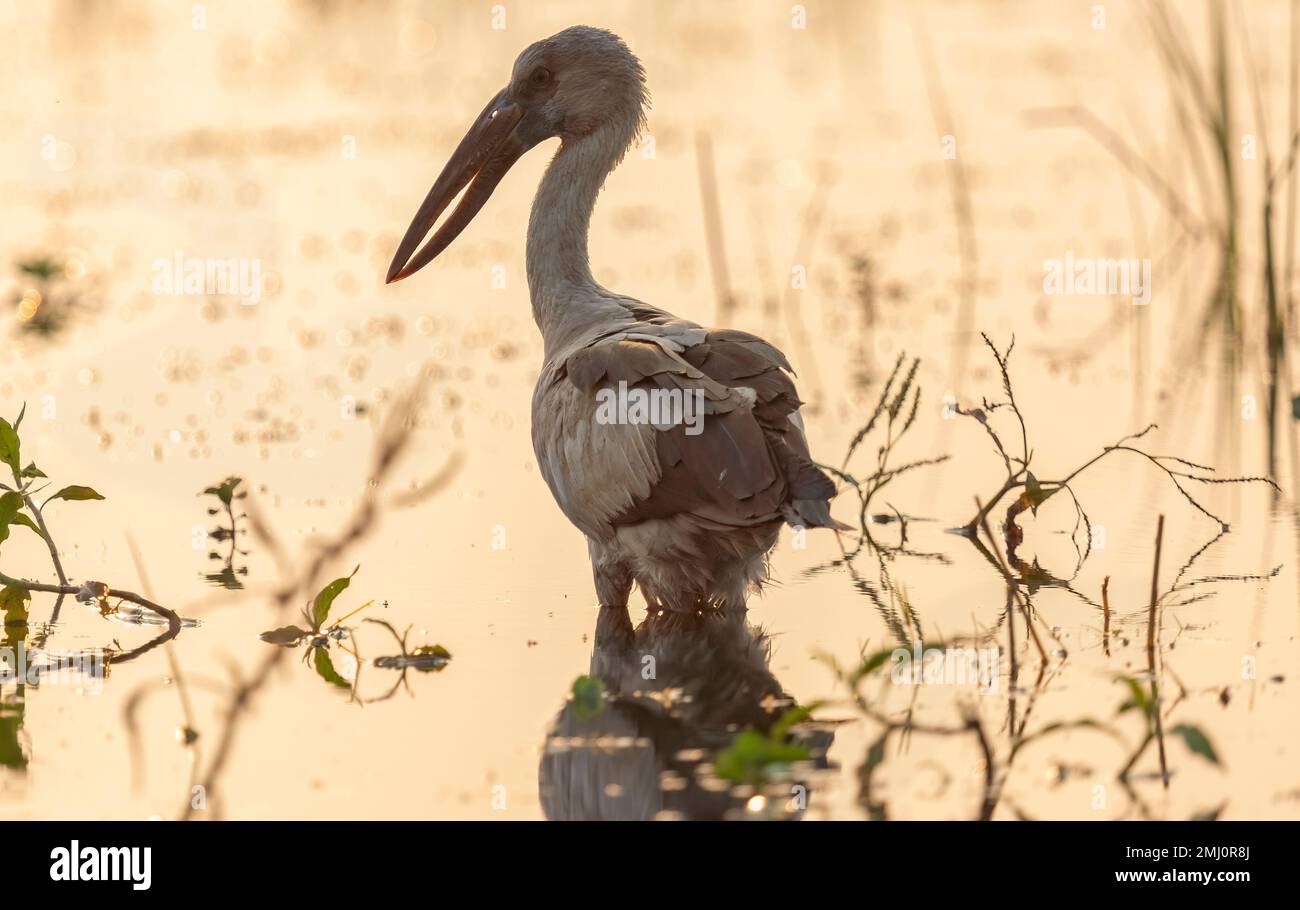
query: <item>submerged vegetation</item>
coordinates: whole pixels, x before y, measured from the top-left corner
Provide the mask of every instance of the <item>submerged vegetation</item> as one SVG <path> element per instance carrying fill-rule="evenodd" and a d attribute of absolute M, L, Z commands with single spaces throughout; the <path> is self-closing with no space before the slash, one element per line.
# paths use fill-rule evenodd
<path fill-rule="evenodd" d="M 304 662 L 310 662 L 319 676 L 331 685 L 349 690 L 352 699 L 361 703 L 356 691 L 363 662 L 354 629 L 343 624 L 375 604 L 375 600 L 369 600 L 326 625 L 334 601 L 349 587 L 359 567 L 351 575 L 336 579 L 324 587 L 302 611 L 306 627 L 287 625 L 262 633 L 259 637 L 264 642 L 290 649 L 305 645 Z M 400 671 L 399 678 L 385 695 L 369 700 L 378 701 L 388 700 L 403 685 L 410 691 L 406 676 L 409 669 L 424 673 L 442 671 L 452 658 L 450 652 L 440 645 L 421 645 L 410 651 L 407 645 L 410 627 L 401 635 L 385 620 L 367 618 L 363 621 L 376 624 L 390 632 L 400 649 L 400 655 L 376 657 L 370 665 L 378 669 Z M 336 669 L 329 652 L 331 645 L 336 645 L 354 660 L 350 681 Z"/>
<path fill-rule="evenodd" d="M 871 506 L 877 495 L 894 480 L 909 472 L 948 461 L 948 455 L 909 461 L 900 465 L 891 462 L 896 448 L 915 424 L 921 402 L 921 387 L 915 383 L 920 359 L 915 357 L 907 368 L 906 373 L 902 373 L 907 358 L 904 352 L 898 358 L 884 385 L 876 405 L 868 421 L 854 436 L 849 444 L 841 465 L 837 468 L 827 465 L 819 466 L 854 489 L 859 501 L 858 517 L 861 533 L 852 556 L 869 543 L 874 545 L 869 524 L 898 521 L 900 540 L 896 550 L 905 547 L 907 536 L 907 518 L 890 504 L 890 513 L 870 514 Z M 878 429 L 881 439 L 877 447 L 875 461 L 860 479 L 849 471 L 850 462 L 863 443 Z"/>
<path fill-rule="evenodd" d="M 207 509 L 208 516 L 224 516 L 222 523 L 208 531 L 208 537 L 218 543 L 227 543 L 227 548 L 224 554 L 215 550 L 209 551 L 208 558 L 213 561 L 220 561 L 224 564 L 218 572 L 205 574 L 203 578 L 210 583 L 229 590 L 241 590 L 244 586 L 243 578 L 248 574 L 248 566 L 236 566 L 236 557 L 249 556 L 249 551 L 240 549 L 238 540 L 247 530 L 240 525 L 247 520 L 247 514 L 235 514 L 235 504 L 247 497 L 247 491 L 239 488 L 243 485 L 243 478 L 231 476 L 219 484 L 205 489 L 202 494 L 215 497 L 219 505 Z"/>
<path fill-rule="evenodd" d="M 8 539 L 13 528 L 23 527 L 36 534 L 47 547 L 53 567 L 59 581 L 58 585 L 33 582 L 0 573 L 0 577 L 6 601 L 27 601 L 32 591 L 58 594 L 50 621 L 56 623 L 65 597 L 71 595 L 81 602 L 95 605 L 105 617 L 117 612 L 120 604 L 127 601 L 162 616 L 169 624 L 169 629 L 143 650 L 174 638 L 181 630 L 181 620 L 174 612 L 131 592 L 113 588 L 103 582 L 91 580 L 78 585 L 71 584 L 62 564 L 57 546 L 45 520 L 45 510 L 56 501 L 79 501 L 104 500 L 103 496 L 91 487 L 80 485 L 63 486 L 37 504 L 37 500 L 51 486 L 44 472 L 33 462 L 23 465 L 20 431 L 26 411 L 24 406 L 13 423 L 0 417 L 0 462 L 11 474 L 11 483 L 0 483 L 0 544 Z M 110 605 L 109 598 L 115 598 L 119 603 Z M 119 662 L 127 655 L 119 655 L 114 658 Z M 136 649 L 130 656 L 142 653 L 142 649 Z"/>
<path fill-rule="evenodd" d="M 816 704 L 805 707 L 790 708 L 765 734 L 755 729 L 747 729 L 737 734 L 730 745 L 719 752 L 715 761 L 715 772 L 720 778 L 736 783 L 760 787 L 771 783 L 774 778 L 788 777 L 796 763 L 810 761 L 812 754 L 808 746 L 794 740 L 790 734 L 791 728 L 797 723 L 811 719 Z"/>
<path fill-rule="evenodd" d="M 400 648 L 400 654 L 375 657 L 371 664 L 377 669 L 398 671 L 399 677 L 386 694 L 370 700 L 383 701 L 395 695 L 399 687 L 404 687 L 409 694 L 413 695 L 407 677 L 408 672 L 412 670 L 424 674 L 440 672 L 450 663 L 452 655 L 443 645 L 421 645 L 409 650 L 407 642 L 411 629 L 409 625 L 400 636 L 388 621 L 368 617 L 365 622 L 379 625 L 390 633 Z"/>
<path fill-rule="evenodd" d="M 332 642 L 352 656 L 359 668 L 360 656 L 347 642 L 352 639 L 352 631 L 342 623 L 370 607 L 374 600 L 368 601 L 326 626 L 326 622 L 335 600 L 350 586 L 352 579 L 359 570 L 359 566 L 349 575 L 335 579 L 319 591 L 302 613 L 306 628 L 295 625 L 287 625 L 262 633 L 258 637 L 265 642 L 287 648 L 293 648 L 305 643 L 304 662 L 311 662 L 319 676 L 332 685 L 351 690 L 355 696 L 354 684 L 360 673 L 354 675 L 354 682 L 350 683 L 336 671 L 329 652 Z"/>
<path fill-rule="evenodd" d="M 93 487 L 69 484 L 43 496 L 52 485 L 35 462 L 23 463 L 21 432 L 26 408 L 12 423 L 0 417 L 0 463 L 12 477 L 0 487 L 0 545 L 17 529 L 25 529 L 45 543 L 59 584 L 32 581 L 0 572 L 0 604 L 5 620 L 0 667 L 0 686 L 17 677 L 17 690 L 0 700 L 0 764 L 21 771 L 28 765 L 28 753 L 19 740 L 25 722 L 27 686 L 45 673 L 67 667 L 106 680 L 111 669 L 161 646 L 166 646 L 169 676 L 139 685 L 128 699 L 124 720 L 133 752 L 139 752 L 138 710 L 146 697 L 167 685 L 177 692 L 184 721 L 176 733 L 179 744 L 193 752 L 190 798 L 182 816 L 212 808 L 206 800 L 228 762 L 235 731 L 245 710 L 286 651 L 305 643 L 305 656 L 320 677 L 334 687 L 347 689 L 355 701 L 361 665 L 352 630 L 343 623 L 374 604 L 370 600 L 331 622 L 329 617 L 338 597 L 349 588 L 356 570 L 317 589 L 303 615 L 306 627 L 288 624 L 263 634 L 262 640 L 278 646 L 248 680 L 235 671 L 231 683 L 184 673 L 169 645 L 182 631 L 198 624 L 145 597 L 100 581 L 70 582 L 46 518 L 46 510 L 56 501 L 104 500 Z M 308 551 L 305 565 L 272 595 L 279 612 L 351 546 L 368 535 L 377 520 L 383 483 L 407 442 L 421 398 L 418 389 L 397 402 L 387 424 L 381 428 L 371 478 L 359 509 L 337 536 L 316 543 Z M 144 626 L 162 621 L 168 628 L 144 644 L 128 650 L 115 645 L 77 654 L 52 656 L 35 675 L 22 664 L 43 652 L 58 625 L 60 611 L 67 596 L 96 609 L 100 617 Z M 250 507 L 247 513 L 235 514 L 234 502 L 247 500 L 242 478 L 233 477 L 203 492 L 217 498 L 229 522 L 210 536 L 232 542 L 226 582 L 234 580 L 233 555 L 248 555 L 233 544 L 245 521 L 249 530 L 287 571 L 287 555 L 264 520 Z M 214 754 L 205 768 L 200 750 L 203 739 L 191 696 L 194 688 L 228 698 L 224 727 L 216 734 Z M 426 672 L 444 667 L 451 653 L 437 644 L 408 651 L 405 638 L 383 623 L 398 640 L 403 654 L 375 660 L 375 667 L 400 670 L 403 684 L 408 668 Z M 30 632 L 31 593 L 57 594 L 50 621 L 36 635 Z M 456 471 L 460 459 L 456 459 L 421 487 L 420 501 L 436 493 Z M 334 644 L 357 661 L 350 681 L 337 670 L 329 653 Z M 148 591 L 144 562 L 128 535 L 137 569 Z M 242 584 L 222 584 L 236 593 Z M 10 664 L 13 654 L 22 654 L 17 665 Z"/>
<path fill-rule="evenodd" d="M 1230 531 L 1229 525 L 1198 500 L 1191 486 L 1261 484 L 1278 491 L 1276 483 L 1268 477 L 1219 477 L 1212 468 L 1177 456 L 1153 454 L 1134 444 L 1156 428 L 1152 425 L 1109 446 L 1057 480 L 1041 480 L 1033 474 L 1029 426 L 1015 396 L 1009 369 L 1014 339 L 1003 352 L 983 336 L 998 368 L 1004 399 L 983 399 L 977 408 L 951 404 L 952 412 L 980 424 L 1007 472 L 1004 481 L 986 501 L 975 496 L 976 514 L 959 528 L 1001 578 L 1007 592 L 996 626 L 963 640 L 926 643 L 919 612 L 887 566 L 907 551 L 906 514 L 891 504 L 889 513 L 872 516 L 868 507 L 877 492 L 902 472 L 942 462 L 943 458 L 914 460 L 891 468 L 893 450 L 912 425 L 921 390 L 914 387 L 918 361 L 902 372 L 906 357 L 899 358 L 868 421 L 852 440 L 840 469 L 827 468 L 858 495 L 860 528 L 857 545 L 841 559 L 812 570 L 811 574 L 846 565 L 856 588 L 880 610 L 897 644 L 863 652 L 857 667 L 845 669 L 830 655 L 822 655 L 840 686 L 850 694 L 849 704 L 879 730 L 858 769 L 859 802 L 869 818 L 889 819 L 888 800 L 881 793 L 880 775 L 892 748 L 914 737 L 967 737 L 977 747 L 984 771 L 982 796 L 973 818 L 988 821 L 998 809 L 1014 763 L 1022 749 L 1049 736 L 1088 731 L 1109 737 L 1129 754 L 1114 776 L 1140 818 L 1156 817 L 1135 789 L 1133 770 L 1154 743 L 1157 748 L 1161 782 L 1169 788 L 1166 735 L 1181 740 L 1190 752 L 1217 766 L 1222 762 L 1208 735 L 1196 724 L 1181 722 L 1166 728 L 1165 719 L 1188 693 L 1169 703 L 1160 694 L 1165 671 L 1160 639 L 1162 609 L 1175 595 L 1207 582 L 1266 581 L 1278 574 L 1209 577 L 1184 582 L 1185 575 L 1203 554 Z M 1042 586 L 1063 588 L 1104 614 L 1106 656 L 1110 656 L 1111 607 L 1105 585 L 1101 605 L 1074 590 L 1070 580 L 1061 580 L 1015 556 L 1025 534 L 1018 521 L 1025 512 L 1034 513 L 1057 493 L 1067 492 L 1074 513 L 1070 534 L 1078 559 L 1072 579 L 1092 554 L 1092 524 L 1073 485 L 1085 470 L 1113 453 L 1135 454 L 1166 475 L 1186 503 L 1216 522 L 1218 534 L 1193 554 L 1164 591 L 1158 584 L 1165 517 L 1158 522 L 1147 625 L 1147 669 L 1144 676 L 1116 675 L 1129 692 L 1115 719 L 1134 711 L 1145 720 L 1137 746 L 1130 745 L 1114 723 L 1089 717 L 1029 726 L 1036 700 L 1070 657 L 1060 641 L 1050 653 L 1043 641 L 1057 636 L 1034 606 L 1033 595 Z M 1005 685 L 1007 746 L 1000 748 L 986 718 L 990 698 L 999 688 L 999 679 L 982 675 L 978 697 L 956 700 L 957 723 L 935 723 L 916 716 L 917 689 L 911 689 L 912 704 L 900 711 L 888 705 L 913 654 L 965 661 L 977 649 L 1009 663 Z M 884 427 L 871 471 L 858 478 L 846 468 L 862 442 L 879 427 Z M 1015 632 L 1019 613 L 1038 664 L 1033 686 L 1026 693 L 1019 682 L 1023 661 Z M 864 550 L 875 555 L 888 602 L 853 570 L 853 559 Z M 901 526 L 899 545 L 880 544 L 871 536 L 870 523 L 892 520 Z M 1007 444 L 993 417 L 1008 414 L 1016 443 Z M 988 516 L 1009 496 L 1013 496 L 995 533 Z M 889 669 L 894 685 L 884 679 L 873 697 L 863 686 Z M 1182 606 L 1211 595 L 1201 592 L 1174 603 Z M 1006 644 L 1000 644 L 994 632 L 1005 625 Z M 1204 816 L 1218 817 L 1222 805 Z M 1018 703 L 1027 694 L 1027 704 L 1018 712 Z"/>
<path fill-rule="evenodd" d="M 43 337 L 53 336 L 63 330 L 79 310 L 86 309 L 85 304 L 70 277 L 67 264 L 51 256 L 37 255 L 18 260 L 14 266 L 20 283 L 11 300 L 19 330 L 25 333 Z"/>
<path fill-rule="evenodd" d="M 1086 559 L 1091 546 L 1091 522 L 1071 484 L 1085 471 L 1109 455 L 1122 452 L 1139 456 L 1166 475 L 1184 499 L 1195 509 L 1216 522 L 1222 530 L 1228 530 L 1228 524 L 1200 503 L 1186 484 L 1263 484 L 1279 491 L 1277 484 L 1270 478 L 1261 476 L 1223 477 L 1215 475 L 1214 469 L 1177 456 L 1151 454 L 1134 444 L 1158 427 L 1152 424 L 1103 448 L 1102 452 L 1075 468 L 1058 480 L 1039 479 L 1030 467 L 1033 454 L 1025 418 L 1016 401 L 1010 377 L 1010 359 L 1015 343 L 1013 338 L 1005 352 L 1000 352 L 987 335 L 982 335 L 997 364 L 1006 400 L 994 401 L 985 398 L 980 407 L 965 409 L 955 405 L 955 413 L 974 419 L 983 427 L 1004 464 L 1007 475 L 1001 486 L 963 527 L 963 531 L 973 538 L 991 510 L 1009 494 L 1021 491 L 1008 507 L 1002 524 L 1011 556 L 1024 535 L 1016 521 L 1026 510 L 1036 515 L 1039 508 L 1062 490 L 1069 494 L 1075 517 L 1072 541 L 1081 534 L 1084 544 L 1079 561 Z M 1007 411 L 1014 417 L 1019 439 L 1019 451 L 1003 442 L 991 419 L 998 411 Z"/>
<path fill-rule="evenodd" d="M 52 484 L 33 460 L 24 464 L 20 434 L 26 412 L 25 406 L 12 423 L 0 416 L 0 470 L 7 469 L 10 479 L 0 483 L 0 557 L 14 529 L 27 529 L 46 545 L 58 584 L 41 583 L 11 576 L 0 570 L 0 610 L 4 618 L 4 636 L 0 648 L 0 688 L 13 679 L 17 683 L 12 696 L 0 699 L 0 764 L 20 772 L 27 768 L 29 756 L 19 740 L 26 718 L 27 686 L 40 683 L 42 677 L 67 670 L 96 685 L 109 675 L 112 666 L 124 664 L 177 637 L 184 621 L 174 612 L 139 595 L 90 579 L 78 585 L 69 582 L 45 513 L 54 502 L 81 502 L 105 499 L 94 488 L 70 484 L 44 496 Z M 66 597 L 72 595 L 78 601 L 95 607 L 101 617 L 109 618 L 121 613 L 123 601 L 133 604 L 165 621 L 167 629 L 151 640 L 130 650 L 114 645 L 66 654 L 47 653 L 47 643 Z M 30 605 L 32 592 L 57 594 L 50 621 L 34 634 L 30 627 Z"/>

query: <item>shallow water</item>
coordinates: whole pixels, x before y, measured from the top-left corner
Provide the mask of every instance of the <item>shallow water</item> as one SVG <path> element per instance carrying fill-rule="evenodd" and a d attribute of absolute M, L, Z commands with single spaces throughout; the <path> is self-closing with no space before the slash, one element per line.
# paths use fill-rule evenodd
<path fill-rule="evenodd" d="M 958 231 L 907 10 L 851 2 L 812 8 L 807 30 L 791 29 L 788 5 L 668 4 L 654 16 L 635 3 L 512 8 L 504 30 L 472 4 L 211 4 L 197 29 L 189 5 L 7 4 L 0 16 L 31 57 L 7 82 L 3 163 L 5 281 L 0 414 L 13 421 L 24 402 L 23 451 L 57 484 L 90 484 L 105 501 L 52 503 L 45 514 L 69 576 L 140 592 L 202 623 L 106 676 L 2 689 L 14 747 L 0 773 L 0 817 L 175 817 L 217 754 L 233 673 L 247 679 L 274 648 L 257 635 L 302 618 L 271 605 L 282 571 L 265 539 L 211 537 L 224 512 L 206 489 L 233 477 L 295 566 L 372 494 L 382 506 L 376 529 L 323 566 L 319 585 L 361 566 L 331 616 L 376 601 L 348 623 L 363 661 L 354 693 L 326 681 L 293 650 L 241 718 L 230 756 L 197 818 L 538 818 L 544 815 L 768 815 L 806 791 L 806 818 L 863 818 L 876 802 L 893 818 L 969 818 L 978 815 L 987 766 L 974 734 L 892 736 L 864 801 L 859 769 L 882 728 L 851 703 L 825 657 L 851 668 L 865 651 L 974 637 L 999 651 L 997 685 L 890 686 L 885 675 L 861 687 L 871 708 L 946 729 L 978 716 L 1001 782 L 1015 733 L 1095 718 L 1120 736 L 1082 727 L 1025 744 L 1006 774 L 995 818 L 1299 816 L 1296 541 L 1293 501 L 1262 486 L 1195 486 L 1195 496 L 1233 529 L 1202 552 L 1219 530 L 1140 457 L 1114 452 L 1073 483 L 1094 528 L 1090 557 L 1076 570 L 1073 509 L 1061 494 L 1024 519 L 1020 559 L 1070 581 L 1068 587 L 1023 581 L 1048 658 L 1043 666 L 1019 612 L 1009 641 L 1004 577 L 970 540 L 950 532 L 1001 486 L 1003 466 L 980 425 L 943 409 L 945 394 L 969 408 L 1002 396 L 996 364 L 976 335 L 957 336 L 961 275 Z M 711 136 L 736 308 L 726 320 L 781 345 L 798 368 L 814 456 L 837 467 L 901 351 L 920 358 L 921 409 L 894 463 L 949 454 L 949 462 L 903 474 L 874 500 L 871 512 L 908 515 L 907 553 L 865 550 L 844 566 L 856 536 L 784 531 L 772 560 L 774 581 L 741 625 L 646 629 L 628 651 L 602 651 L 623 632 L 598 622 L 584 541 L 553 505 L 530 450 L 528 405 L 541 354 L 523 275 L 523 228 L 547 151 L 527 155 L 440 263 L 394 287 L 381 282 L 397 241 L 448 152 L 525 44 L 579 20 L 612 27 L 643 57 L 654 96 L 650 136 L 610 179 L 593 223 L 592 260 L 601 283 L 705 323 L 717 318 L 700 207 L 696 134 Z M 1045 297 L 1042 262 L 1058 256 L 1147 256 L 1171 232 L 1155 202 L 1079 130 L 1035 128 L 1029 110 L 1080 103 L 1134 136 L 1161 135 L 1169 116 L 1153 51 L 1121 9 L 1100 32 L 1071 4 L 954 3 L 925 16 L 971 188 L 979 261 L 974 329 L 1015 348 L 1010 370 L 1039 478 L 1058 478 L 1153 420 L 1148 449 L 1243 474 L 1263 474 L 1263 422 L 1243 405 L 1219 411 L 1210 362 L 1185 355 L 1198 257 L 1161 273 L 1147 308 L 1109 297 Z M 792 701 L 819 705 L 799 735 L 813 754 L 758 791 L 721 784 L 707 769 L 741 726 L 777 717 Z M 1143 678 L 1157 515 L 1165 515 L 1159 586 L 1210 579 L 1162 598 L 1160 681 L 1171 783 L 1162 788 L 1154 745 L 1134 767 L 1128 792 L 1115 780 L 1146 729 L 1118 676 Z M 160 629 L 116 622 L 69 598 L 50 629 L 53 595 L 34 594 L 27 631 L 53 649 L 135 648 Z M 179 255 L 257 259 L 265 271 L 261 300 L 156 292 L 157 262 Z M 74 264 L 41 306 L 79 301 L 58 332 L 37 334 L 7 305 L 31 284 L 13 265 L 35 254 Z M 369 486 L 372 450 L 405 391 L 424 382 L 427 398 L 406 451 L 381 490 Z M 443 645 L 452 657 L 437 672 L 401 671 L 369 662 L 401 651 L 368 617 L 411 631 L 406 646 Z M 18 527 L 0 549 L 0 571 L 53 581 L 45 544 Z M 567 702 L 575 679 L 595 672 L 631 694 L 588 718 Z M 1251 4 L 1251 40 L 1282 60 L 1287 4 Z M 1194 755 L 1172 730 L 1182 724 L 1206 735 L 1219 763 Z M 1253 360 L 1234 395 L 1264 397 Z M 1283 74 L 1266 71 L 1265 96 L 1282 109 Z M 646 652 L 660 656 L 656 679 L 636 685 Z M 849 463 L 858 472 L 875 460 L 874 435 Z M 833 511 L 852 523 L 858 507 L 847 489 Z M 893 523 L 870 526 L 886 548 L 898 542 Z M 807 289 L 785 289 L 792 266 L 807 271 Z M 352 666 L 336 642 L 328 653 L 348 680 Z M 446 486 L 400 505 L 446 470 Z M 770 677 L 753 663 L 770 646 Z"/>

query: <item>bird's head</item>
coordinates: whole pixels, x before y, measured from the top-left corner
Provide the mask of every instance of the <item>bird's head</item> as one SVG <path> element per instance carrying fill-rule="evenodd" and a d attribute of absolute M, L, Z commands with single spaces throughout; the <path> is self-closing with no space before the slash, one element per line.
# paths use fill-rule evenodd
<path fill-rule="evenodd" d="M 577 25 L 531 45 L 516 58 L 509 83 L 488 102 L 442 170 L 399 245 L 386 277 L 388 284 L 407 277 L 431 261 L 452 242 L 480 210 L 510 167 L 528 150 L 551 137 L 560 137 L 565 145 L 601 134 L 621 153 L 644 125 L 645 71 L 623 41 L 610 31 Z M 417 254 L 416 249 L 442 213 L 463 189 L 465 193 L 452 213 Z"/>

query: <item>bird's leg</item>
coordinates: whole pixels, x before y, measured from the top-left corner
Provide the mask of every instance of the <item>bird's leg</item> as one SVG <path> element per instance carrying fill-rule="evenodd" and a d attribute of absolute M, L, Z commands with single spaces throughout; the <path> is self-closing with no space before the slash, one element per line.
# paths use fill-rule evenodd
<path fill-rule="evenodd" d="M 616 559 L 609 559 L 598 542 L 588 541 L 591 554 L 591 573 L 595 581 L 595 593 L 601 602 L 601 611 L 595 620 L 595 649 L 590 659 L 594 670 L 603 658 L 617 660 L 627 652 L 633 641 L 632 616 L 628 616 L 628 596 L 632 591 L 632 575 L 627 566 Z"/>
<path fill-rule="evenodd" d="M 632 584 L 631 574 L 623 566 L 604 566 L 596 565 L 594 569 L 595 587 L 600 607 L 620 607 L 626 610 Z"/>
<path fill-rule="evenodd" d="M 599 610 L 595 634 L 595 650 L 611 655 L 622 654 L 629 649 L 634 639 L 634 629 L 626 606 L 606 606 L 602 605 Z"/>
<path fill-rule="evenodd" d="M 626 609 L 633 581 L 632 575 L 628 566 L 608 551 L 598 541 L 588 538 L 589 552 L 593 569 L 594 582 L 600 607 L 619 607 Z"/>
<path fill-rule="evenodd" d="M 600 604 L 596 626 L 590 672 L 605 681 L 612 691 L 618 691 L 617 681 L 622 675 L 622 667 L 633 646 L 635 635 L 627 604 L 632 584 L 632 574 L 622 563 L 612 559 L 603 559 L 598 544 L 591 542 L 591 552 L 595 585 Z"/>
<path fill-rule="evenodd" d="M 753 579 L 757 571 L 753 563 L 749 563 L 736 566 L 725 572 L 715 579 L 711 599 L 717 613 L 723 616 L 736 618 L 743 622 L 748 611 L 747 596 L 754 583 Z M 765 565 L 761 571 L 766 572 Z"/>

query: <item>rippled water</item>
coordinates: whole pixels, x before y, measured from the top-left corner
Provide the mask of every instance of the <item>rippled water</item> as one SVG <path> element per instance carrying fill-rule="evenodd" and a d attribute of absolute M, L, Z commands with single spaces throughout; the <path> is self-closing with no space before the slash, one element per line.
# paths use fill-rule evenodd
<path fill-rule="evenodd" d="M 12 421 L 26 403 L 21 450 L 57 485 L 91 485 L 105 500 L 51 503 L 45 515 L 70 578 L 139 592 L 199 623 L 99 678 L 64 678 L 0 690 L 0 815 L 19 818 L 214 815 L 237 818 L 510 818 L 616 816 L 976 817 L 986 788 L 985 736 L 1001 790 L 995 818 L 1297 817 L 1296 540 L 1291 498 L 1264 488 L 1192 485 L 1199 502 L 1233 526 L 1225 536 L 1141 456 L 1113 452 L 1072 484 L 1092 524 L 1092 551 L 1079 567 L 1075 511 L 1062 494 L 1025 516 L 1015 572 L 1047 661 L 1042 661 L 1018 605 L 1009 629 L 1000 556 L 953 532 L 1002 485 L 1004 465 L 978 421 L 944 410 L 1004 397 L 995 361 L 976 335 L 957 336 L 962 283 L 959 235 L 913 27 L 905 10 L 850 2 L 812 8 L 807 30 L 792 29 L 786 5 L 549 3 L 510 11 L 504 30 L 473 4 L 209 4 L 201 28 L 189 3 L 7 5 L 2 19 L 25 43 L 5 89 L 3 346 L 0 350 L 0 414 Z M 583 540 L 552 503 L 530 449 L 527 409 L 542 350 L 527 307 L 522 233 L 545 150 L 518 164 L 473 226 L 434 267 L 392 288 L 382 278 L 398 239 L 448 152 L 526 43 L 579 20 L 614 28 L 644 59 L 654 96 L 650 145 L 636 150 L 609 181 L 593 225 L 592 260 L 601 283 L 705 323 L 716 318 L 697 174 L 698 135 L 710 136 L 736 308 L 727 320 L 783 346 L 799 371 L 814 455 L 837 468 L 901 351 L 918 358 L 919 414 L 892 462 L 952 456 L 900 476 L 872 500 L 871 546 L 824 531 L 781 535 L 770 588 L 746 616 L 684 622 L 598 614 Z M 1120 9 L 1100 31 L 1070 4 L 956 3 L 924 18 L 954 117 L 979 244 L 973 329 L 1015 349 L 1009 368 L 1039 477 L 1059 479 L 1123 436 L 1159 422 L 1141 444 L 1231 473 L 1263 474 L 1262 421 L 1234 396 L 1264 395 L 1252 361 L 1225 411 L 1211 366 L 1181 346 L 1202 261 L 1160 271 L 1148 308 L 1107 297 L 1044 297 L 1043 261 L 1064 255 L 1127 256 L 1169 234 L 1158 207 L 1080 130 L 1036 127 L 1027 111 L 1080 103 L 1133 136 L 1160 133 L 1168 116 L 1150 43 Z M 832 670 L 913 641 L 962 642 L 997 655 L 993 684 L 890 685 L 887 668 L 866 680 L 859 706 Z M 51 626 L 55 596 L 37 593 L 5 641 L 51 652 L 137 648 L 161 630 L 68 598 Z M 330 617 L 373 603 L 327 643 L 334 681 L 306 642 L 284 652 L 221 752 L 233 684 L 253 679 L 276 647 L 258 635 L 294 623 L 314 589 L 359 567 Z M 1147 729 L 1122 676 L 1144 685 L 1156 517 L 1162 514 L 1160 689 L 1170 786 L 1162 787 L 1155 745 L 1133 766 L 1128 789 L 1115 780 Z M 159 292 L 158 278 L 178 256 L 255 259 L 264 271 L 261 298 Z M 311 587 L 277 609 L 274 594 L 368 501 L 379 507 L 375 526 L 326 560 Z M 406 449 L 381 486 L 371 486 L 372 454 L 411 388 L 426 393 Z M 46 545 L 21 527 L 0 547 L 0 571 L 53 582 Z M 68 270 L 41 290 L 46 332 L 19 318 L 32 278 L 17 265 L 44 255 Z M 1287 4 L 1251 4 L 1251 33 L 1262 48 L 1284 31 Z M 755 786 L 720 780 L 714 765 L 767 756 Z M 815 707 L 788 741 L 770 728 L 793 704 Z M 869 473 L 882 439 L 871 435 L 846 468 Z M 1208 738 L 1218 763 L 1194 753 L 1181 727 Z M 915 729 L 891 733 L 864 709 L 900 723 L 910 706 Z M 858 514 L 851 488 L 833 506 L 846 522 Z M 228 514 L 216 487 L 240 477 Z M 991 417 L 1011 441 L 1019 432 L 1004 410 Z M 1265 92 L 1282 100 L 1281 74 L 1267 72 Z M 807 272 L 807 289 L 786 288 L 792 267 Z"/>

